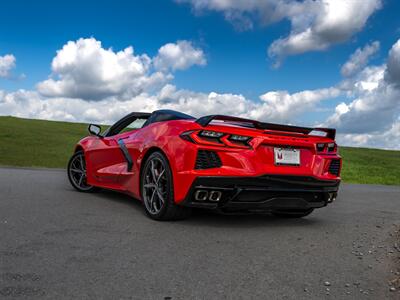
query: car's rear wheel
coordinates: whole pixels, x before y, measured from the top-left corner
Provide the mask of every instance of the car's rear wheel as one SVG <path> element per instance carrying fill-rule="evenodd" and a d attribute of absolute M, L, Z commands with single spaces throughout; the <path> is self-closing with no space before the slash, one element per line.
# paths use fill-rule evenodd
<path fill-rule="evenodd" d="M 153 152 L 146 161 L 144 166 L 141 178 L 141 188 L 144 207 L 147 214 L 151 218 L 157 220 L 176 220 L 183 219 L 189 216 L 191 212 L 190 208 L 179 206 L 174 203 L 174 199 L 172 175 L 168 161 L 161 152 Z"/>
<path fill-rule="evenodd" d="M 312 209 L 304 210 L 277 210 L 272 212 L 273 215 L 278 217 L 285 218 L 299 218 L 307 216 L 312 213 L 314 209 L 310 208 Z"/>
<path fill-rule="evenodd" d="M 72 186 L 77 190 L 81 192 L 92 192 L 96 190 L 96 187 L 87 184 L 86 168 L 86 164 L 84 154 L 82 151 L 77 151 L 70 159 L 68 163 L 67 171 L 69 180 Z"/>

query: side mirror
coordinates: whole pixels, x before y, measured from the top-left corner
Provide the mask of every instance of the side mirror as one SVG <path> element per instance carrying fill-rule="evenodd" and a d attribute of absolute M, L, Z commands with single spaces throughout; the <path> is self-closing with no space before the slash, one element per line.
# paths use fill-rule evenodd
<path fill-rule="evenodd" d="M 96 136 L 101 137 L 100 133 L 101 131 L 101 127 L 98 125 L 94 124 L 90 124 L 88 127 L 88 129 L 89 133 Z"/>

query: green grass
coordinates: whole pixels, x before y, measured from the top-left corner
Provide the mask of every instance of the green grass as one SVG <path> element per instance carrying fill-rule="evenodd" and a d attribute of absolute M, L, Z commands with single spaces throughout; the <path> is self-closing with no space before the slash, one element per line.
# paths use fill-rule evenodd
<path fill-rule="evenodd" d="M 342 147 L 339 150 L 343 160 L 342 178 L 344 182 L 352 183 L 373 184 L 400 185 L 400 151 L 373 149 L 364 148 Z"/>
<path fill-rule="evenodd" d="M 25 119 L 11 117 L 0 117 L 0 165 L 15 166 L 43 167 L 58 168 L 65 168 L 69 158 L 74 149 L 74 146 L 80 139 L 88 134 L 86 124 L 37 120 Z"/>
<path fill-rule="evenodd" d="M 0 165 L 12 166 L 65 168 L 68 160 L 73 151 L 75 143 L 83 137 L 87 135 L 87 124 L 36 120 L 24 119 L 12 117 L 0 117 Z M 400 185 L 400 151 L 393 151 L 373 149 L 341 147 L 340 154 L 343 158 L 343 164 L 342 177 L 344 182 L 370 184 L 377 184 Z"/>

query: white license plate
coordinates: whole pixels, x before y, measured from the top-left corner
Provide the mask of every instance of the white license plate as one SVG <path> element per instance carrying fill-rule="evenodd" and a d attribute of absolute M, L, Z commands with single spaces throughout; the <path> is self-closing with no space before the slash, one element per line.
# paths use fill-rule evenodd
<path fill-rule="evenodd" d="M 275 164 L 280 165 L 300 165 L 300 151 L 299 149 L 279 148 L 274 148 L 274 156 Z"/>

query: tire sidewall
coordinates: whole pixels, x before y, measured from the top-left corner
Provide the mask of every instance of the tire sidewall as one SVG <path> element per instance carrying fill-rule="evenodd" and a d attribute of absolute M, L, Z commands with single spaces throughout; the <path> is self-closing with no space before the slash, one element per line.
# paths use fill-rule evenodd
<path fill-rule="evenodd" d="M 171 169 L 168 161 L 164 154 L 158 151 L 151 154 L 147 159 L 144 166 L 141 176 L 141 192 L 143 205 L 146 213 L 150 218 L 158 220 L 162 218 L 168 209 L 169 206 L 174 205 L 173 183 L 173 179 Z M 145 196 L 144 189 L 144 181 L 146 172 L 151 160 L 155 158 L 159 159 L 163 162 L 166 172 L 167 182 L 167 198 L 163 206 L 160 211 L 156 214 L 149 212 L 145 203 L 144 194 Z"/>
<path fill-rule="evenodd" d="M 71 185 L 77 190 L 81 192 L 91 192 L 95 190 L 95 188 L 96 187 L 92 186 L 88 189 L 82 189 L 78 186 L 76 184 L 71 177 L 70 169 L 73 161 L 77 156 L 82 155 L 84 159 L 85 159 L 83 151 L 78 151 L 73 154 L 68 162 L 67 169 L 67 174 Z"/>

